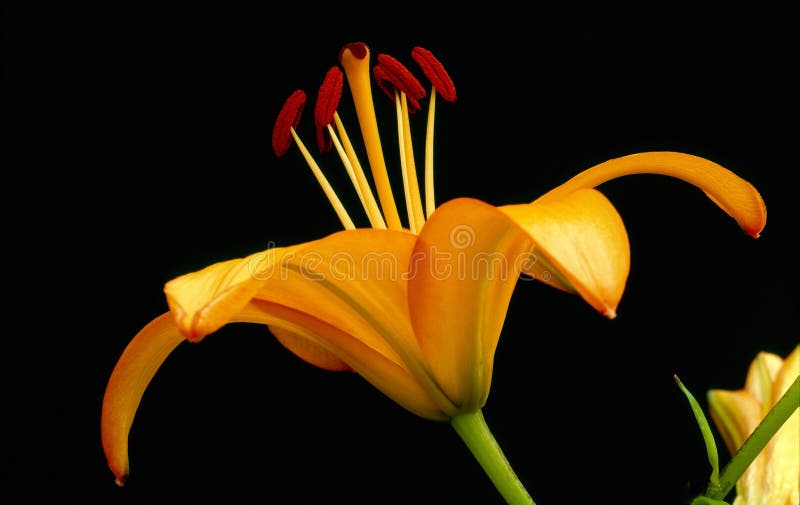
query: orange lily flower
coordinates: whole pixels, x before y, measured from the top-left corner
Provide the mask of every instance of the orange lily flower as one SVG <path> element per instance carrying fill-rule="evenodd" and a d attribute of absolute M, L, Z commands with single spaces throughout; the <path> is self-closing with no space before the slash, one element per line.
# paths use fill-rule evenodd
<path fill-rule="evenodd" d="M 800 346 L 798 346 L 784 359 L 774 353 L 760 352 L 751 363 L 747 375 L 744 388 L 736 391 L 713 389 L 707 393 L 711 417 L 720 432 L 729 452 L 733 455 L 800 374 Z M 736 484 L 736 498 L 732 505 L 800 505 L 800 410 L 795 410 L 746 470 Z"/>
<path fill-rule="evenodd" d="M 305 102 L 305 92 L 292 93 L 279 115 L 273 135 L 275 154 L 284 155 L 294 140 L 346 229 L 311 242 L 259 252 L 247 257 L 220 262 L 170 281 L 164 286 L 169 310 L 144 327 L 125 349 L 109 379 L 102 407 L 102 442 L 109 465 L 121 485 L 128 474 L 128 434 L 144 390 L 169 353 L 183 341 L 197 342 L 230 322 L 264 323 L 285 347 L 309 363 L 328 370 L 356 372 L 404 408 L 427 419 L 445 421 L 480 411 L 488 397 L 492 375 L 493 358 L 513 290 L 521 273 L 577 295 L 605 317 L 614 318 L 630 269 L 629 245 L 625 227 L 614 206 L 594 187 L 611 179 L 633 173 L 654 173 L 678 177 L 700 188 L 750 235 L 756 238 L 764 227 L 767 212 L 761 197 L 751 184 L 714 162 L 691 155 L 672 152 L 646 152 L 606 161 L 581 173 L 532 202 L 496 207 L 473 198 L 457 198 L 436 207 L 433 190 L 433 138 L 436 97 L 455 101 L 455 86 L 437 59 L 426 49 L 414 48 L 412 56 L 430 82 L 423 185 L 418 184 L 409 118 L 427 94 L 406 67 L 389 55 L 378 55 L 376 67 L 371 67 L 369 47 L 359 42 L 343 48 L 339 56 L 353 99 L 372 178 L 368 180 L 336 109 L 342 89 L 342 71 L 333 66 L 324 80 L 315 109 L 318 144 L 323 151 L 335 146 L 372 227 L 358 229 L 295 129 Z M 390 185 L 374 108 L 370 69 L 381 88 L 395 103 L 407 223 L 403 224 Z"/>

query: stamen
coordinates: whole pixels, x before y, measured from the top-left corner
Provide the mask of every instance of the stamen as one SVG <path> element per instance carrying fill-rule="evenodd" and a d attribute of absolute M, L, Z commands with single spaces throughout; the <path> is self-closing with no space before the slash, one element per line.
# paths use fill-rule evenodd
<path fill-rule="evenodd" d="M 290 129 L 297 127 L 303 110 L 306 99 L 306 95 L 302 90 L 298 89 L 293 92 L 287 99 L 279 113 L 273 128 L 272 141 L 273 151 L 277 157 L 283 156 L 288 150 L 291 144 L 291 138 Z"/>
<path fill-rule="evenodd" d="M 397 123 L 401 169 L 405 200 L 409 223 L 409 228 L 412 233 L 417 234 L 418 230 L 416 225 L 414 213 L 412 209 L 410 188 L 409 187 L 409 179 L 408 175 L 409 171 L 407 165 L 404 132 L 405 131 L 403 117 L 404 108 L 407 116 L 407 104 L 406 95 L 395 91 L 395 96 Z M 404 103 L 401 105 L 401 95 Z"/>
<path fill-rule="evenodd" d="M 419 100 L 425 97 L 424 88 L 407 68 L 394 58 L 385 54 L 379 54 L 377 58 L 380 63 L 373 68 L 373 74 L 380 88 L 396 103 L 399 145 L 402 177 L 405 196 L 406 208 L 409 220 L 409 227 L 413 233 L 417 233 L 425 221 L 422 206 L 414 159 L 412 141 L 410 133 L 409 111 L 413 113 L 420 109 Z"/>
<path fill-rule="evenodd" d="M 339 57 L 346 74 L 356 110 L 370 165 L 381 205 L 390 229 L 402 230 L 402 226 L 392 191 L 383 155 L 372 96 L 369 72 L 369 49 L 364 43 L 353 43 L 345 46 L 341 51 Z"/>
<path fill-rule="evenodd" d="M 433 86 L 445 101 L 453 102 L 457 99 L 455 87 L 453 82 L 441 63 L 430 51 L 421 47 L 417 46 L 412 49 L 412 57 L 422 70 Z"/>
<path fill-rule="evenodd" d="M 373 227 L 382 229 L 386 229 L 387 227 L 382 214 L 363 169 L 356 155 L 351 142 L 338 113 L 334 113 L 334 120 L 346 155 L 356 177 L 361 192 L 364 196 L 366 201 L 368 216 Z"/>
<path fill-rule="evenodd" d="M 346 230 L 351 230 L 356 228 L 334 190 L 326 178 L 306 147 L 302 142 L 292 126 L 290 132 L 295 141 L 320 185 L 325 193 L 343 225 Z"/>
<path fill-rule="evenodd" d="M 435 209 L 434 181 L 433 176 L 433 145 L 435 102 L 437 91 L 448 103 L 456 100 L 456 90 L 453 82 L 441 63 L 431 52 L 424 48 L 417 46 L 412 49 L 412 57 L 432 84 L 431 96 L 430 100 L 426 136 L 425 167 L 425 182 L 426 214 L 429 218 Z"/>
<path fill-rule="evenodd" d="M 341 96 L 343 84 L 343 75 L 341 71 L 338 67 L 334 66 L 329 69 L 320 87 L 315 105 L 314 118 L 316 129 L 318 147 L 321 152 L 326 152 L 331 149 L 332 143 L 330 136 L 328 134 L 326 127 L 333 122 L 333 116 L 336 111 Z"/>
<path fill-rule="evenodd" d="M 434 178 L 433 177 L 434 172 L 433 167 L 433 141 L 436 97 L 436 88 L 434 87 L 431 91 L 427 121 L 425 148 L 425 170 L 424 181 L 425 185 L 426 213 L 428 219 L 435 210 Z"/>
<path fill-rule="evenodd" d="M 425 90 L 419 82 L 407 68 L 394 58 L 386 54 L 379 54 L 377 58 L 379 63 L 373 69 L 374 76 L 379 86 L 390 99 L 395 102 L 394 89 L 398 90 L 406 95 L 411 105 L 410 112 L 413 113 L 420 109 L 419 100 L 425 97 Z"/>
<path fill-rule="evenodd" d="M 414 234 L 418 233 L 425 221 L 417 176 L 409 118 L 408 102 L 405 94 L 396 95 L 396 101 L 401 164 L 409 223 L 409 227 Z"/>
<path fill-rule="evenodd" d="M 441 94 L 442 98 L 449 102 L 453 102 L 457 99 L 454 83 L 439 60 L 427 49 L 417 46 L 412 49 L 412 57 L 432 84 L 431 94 L 427 124 L 425 160 L 425 182 L 426 214 L 429 218 L 435 209 L 435 203 L 433 169 L 433 143 L 435 106 L 437 91 Z"/>
<path fill-rule="evenodd" d="M 368 197 L 372 200 L 372 207 L 368 204 L 352 163 L 337 137 L 331 125 L 334 119 L 341 96 L 343 84 L 343 75 L 340 69 L 334 66 L 329 69 L 319 89 L 315 109 L 314 117 L 317 141 L 320 151 L 327 152 L 334 143 L 350 179 L 373 227 L 386 228 L 385 224 L 372 194 L 367 184 Z M 358 169 L 363 176 L 363 171 L 358 164 Z"/>
<path fill-rule="evenodd" d="M 335 147 L 344 165 L 349 178 L 356 191 L 360 201 L 370 221 L 371 227 L 376 228 L 386 228 L 381 216 L 379 223 L 375 218 L 368 205 L 356 175 L 352 164 L 348 158 L 346 153 L 332 127 L 329 123 L 326 128 L 328 135 Z"/>
<path fill-rule="evenodd" d="M 273 128 L 272 145 L 277 157 L 283 156 L 288 150 L 293 138 L 337 214 L 345 229 L 351 230 L 355 227 L 340 200 L 309 152 L 296 133 L 295 128 L 299 122 L 306 99 L 305 93 L 301 90 L 295 90 L 287 100 L 279 113 Z"/>

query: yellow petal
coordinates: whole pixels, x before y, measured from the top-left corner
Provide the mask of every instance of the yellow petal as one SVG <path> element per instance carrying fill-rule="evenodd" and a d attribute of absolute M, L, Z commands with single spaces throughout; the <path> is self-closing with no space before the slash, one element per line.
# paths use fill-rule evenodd
<path fill-rule="evenodd" d="M 611 179 L 626 175 L 647 173 L 666 175 L 679 178 L 702 189 L 719 207 L 736 220 L 740 227 L 751 236 L 758 237 L 766 223 L 766 207 L 758 191 L 748 182 L 729 170 L 707 159 L 687 154 L 675 152 L 643 152 L 610 160 L 588 169 L 544 195 L 541 199 L 560 198 L 578 189 L 595 187 Z"/>
<path fill-rule="evenodd" d="M 543 265 L 551 265 L 555 270 L 534 273 L 534 278 L 543 278 L 547 273 L 551 274 L 550 280 L 559 279 L 559 283 L 578 293 L 599 312 L 610 318 L 615 317 L 617 307 L 623 293 L 630 266 L 630 252 L 628 238 L 623 222 L 613 205 L 598 191 L 591 189 L 579 189 L 558 199 L 541 200 L 528 204 L 504 206 L 500 209 L 529 234 L 535 243 L 533 254 L 538 258 L 534 265 L 543 270 Z"/>
<path fill-rule="evenodd" d="M 795 504 L 800 503 L 800 410 L 796 409 L 765 448 L 763 454 L 766 461 L 763 488 L 769 491 L 769 501 L 765 502 L 770 505 L 783 505 L 791 503 Z M 786 391 L 792 383 L 800 374 L 800 345 L 784 360 L 783 366 L 776 374 L 773 386 L 771 405 L 775 403 Z M 799 403 L 799 399 L 795 399 L 795 403 Z"/>
<path fill-rule="evenodd" d="M 530 239 L 507 216 L 491 205 L 470 198 L 459 198 L 445 203 L 433 213 L 423 227 L 414 248 L 413 265 L 409 276 L 408 299 L 412 323 L 426 359 L 437 381 L 463 412 L 471 412 L 481 407 L 487 396 L 491 378 L 494 352 L 505 317 L 510 297 L 518 278 L 523 253 L 530 249 Z"/>
<path fill-rule="evenodd" d="M 791 385 L 797 376 L 800 375 L 800 344 L 794 348 L 794 349 L 783 361 L 782 367 L 777 372 L 774 376 L 773 392 L 772 399 L 772 404 L 776 403 Z"/>
<path fill-rule="evenodd" d="M 745 388 L 759 403 L 762 407 L 762 415 L 765 415 L 772 406 L 773 396 L 773 383 L 778 372 L 783 365 L 783 359 L 778 355 L 766 352 L 760 352 L 751 363 L 748 372 L 745 384 Z"/>
<path fill-rule="evenodd" d="M 137 334 L 123 352 L 109 379 L 104 396 L 101 417 L 101 439 L 108 463 L 119 485 L 123 484 L 129 472 L 128 453 L 128 435 L 137 409 L 145 389 L 162 363 L 183 338 L 171 313 L 165 313 L 152 321 Z"/>
<path fill-rule="evenodd" d="M 309 339 L 286 329 L 276 326 L 269 326 L 271 332 L 281 344 L 297 356 L 309 363 L 320 368 L 331 371 L 346 371 L 351 369 L 347 364 L 335 355 Z"/>
<path fill-rule="evenodd" d="M 164 289 L 168 304 L 181 331 L 187 339 L 196 342 L 224 325 L 249 302 L 261 286 L 263 277 L 270 276 L 275 268 L 280 266 L 282 260 L 299 248 L 307 246 L 307 243 L 296 246 L 270 249 L 242 258 L 220 262 L 209 266 L 201 270 L 178 277 L 168 282 Z"/>
<path fill-rule="evenodd" d="M 708 400 L 711 417 L 722 437 L 731 455 L 735 453 L 744 441 L 761 421 L 761 406 L 757 400 L 745 390 L 733 391 L 713 389 L 708 392 Z M 760 503 L 765 467 L 765 459 L 762 453 L 749 466 L 737 483 L 737 502 L 743 505 Z"/>
<path fill-rule="evenodd" d="M 730 453 L 734 454 L 745 440 L 760 422 L 762 417 L 761 406 L 755 398 L 744 390 L 731 391 L 718 389 L 713 389 L 708 392 L 708 402 L 711 416 L 722 436 Z"/>

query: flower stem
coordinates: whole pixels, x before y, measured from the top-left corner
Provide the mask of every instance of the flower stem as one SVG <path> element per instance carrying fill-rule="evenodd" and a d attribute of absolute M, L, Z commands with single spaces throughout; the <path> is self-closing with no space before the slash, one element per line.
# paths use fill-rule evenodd
<path fill-rule="evenodd" d="M 715 490 L 712 485 L 707 491 L 706 496 L 713 499 L 722 500 L 730 493 L 739 478 L 781 427 L 800 405 L 800 377 L 798 377 L 745 441 L 722 471 L 719 481 L 719 486 Z"/>
<path fill-rule="evenodd" d="M 461 414 L 451 419 L 451 424 L 465 443 L 500 493 L 509 505 L 536 505 L 516 475 L 488 427 L 480 410 L 473 413 Z"/>

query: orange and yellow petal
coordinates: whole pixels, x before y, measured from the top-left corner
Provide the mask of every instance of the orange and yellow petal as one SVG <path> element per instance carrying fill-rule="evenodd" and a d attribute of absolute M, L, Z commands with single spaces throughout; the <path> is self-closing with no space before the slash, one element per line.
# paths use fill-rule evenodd
<path fill-rule="evenodd" d="M 629 252 L 627 236 L 621 219 L 612 205 L 597 191 L 585 188 L 555 201 L 498 207 L 471 198 L 459 198 L 445 203 L 432 214 L 421 231 L 413 255 L 413 275 L 409 276 L 409 303 L 411 320 L 425 358 L 440 385 L 464 413 L 479 408 L 485 401 L 490 385 L 494 354 L 512 293 L 520 272 L 531 264 L 531 250 L 538 258 L 535 264 L 551 267 L 553 278 L 563 279 L 563 285 L 578 293 L 601 313 L 613 318 L 624 288 L 629 268 Z"/>
<path fill-rule="evenodd" d="M 181 332 L 189 341 L 198 341 L 223 326 L 250 301 L 261 286 L 263 279 L 272 276 L 276 268 L 280 268 L 281 263 L 296 250 L 308 244 L 302 244 L 296 246 L 270 249 L 246 257 L 215 263 L 201 270 L 183 275 L 166 283 L 164 290 L 171 311 Z"/>
<path fill-rule="evenodd" d="M 101 417 L 101 440 L 108 463 L 119 485 L 123 484 L 129 472 L 128 451 L 128 436 L 135 414 L 144 392 L 156 372 L 167 357 L 184 339 L 171 313 L 165 313 L 153 320 L 142 329 L 127 346 L 111 374 L 104 395 Z"/>
<path fill-rule="evenodd" d="M 271 332 L 280 343 L 294 354 L 303 360 L 317 367 L 330 371 L 345 371 L 352 370 L 348 365 L 334 354 L 303 336 L 279 326 L 269 326 Z"/>
<path fill-rule="evenodd" d="M 600 192 L 592 189 L 578 189 L 557 199 L 548 199 L 526 204 L 502 206 L 501 210 L 506 214 L 531 237 L 535 245 L 531 253 L 538 258 L 532 265 L 545 271 L 533 271 L 534 278 L 549 280 L 551 284 L 556 280 L 576 292 L 598 311 L 607 317 L 613 318 L 624 291 L 630 267 L 630 251 L 628 237 L 622 220 L 615 208 Z"/>
<path fill-rule="evenodd" d="M 317 333 L 324 347 L 338 356 L 357 372 L 372 382 L 382 373 L 376 367 L 391 363 L 414 377 L 429 395 L 423 402 L 434 400 L 444 412 L 454 412 L 452 403 L 431 379 L 409 320 L 407 296 L 407 274 L 416 237 L 409 233 L 389 230 L 359 229 L 336 233 L 314 243 L 312 247 L 298 250 L 294 256 L 285 261 L 272 278 L 265 279 L 254 300 L 276 304 L 310 316 L 337 330 L 332 333 Z"/>
<path fill-rule="evenodd" d="M 530 249 L 531 241 L 514 223 L 495 207 L 474 199 L 462 198 L 447 202 L 438 208 L 423 226 L 413 252 L 412 267 L 409 272 L 408 299 L 411 320 L 425 358 L 438 382 L 462 412 L 473 412 L 482 406 L 487 396 L 492 373 L 493 357 L 512 292 L 517 281 L 524 252 Z"/>
<path fill-rule="evenodd" d="M 379 389 L 408 410 L 420 416 L 434 420 L 446 420 L 446 416 L 409 371 L 366 346 L 357 339 L 309 315 L 280 305 L 254 299 L 230 318 L 230 322 L 258 323 L 268 325 L 278 339 L 293 352 L 308 362 L 329 370 L 356 370 Z M 184 339 L 172 313 L 168 312 L 160 316 L 144 327 L 129 343 L 112 372 L 104 395 L 101 417 L 101 439 L 108 463 L 120 486 L 124 483 L 129 473 L 128 448 L 128 436 L 137 410 L 145 390 L 155 374 L 169 355 Z M 341 350 L 330 342 L 347 342 Z"/>
<path fill-rule="evenodd" d="M 763 199 L 754 186 L 725 167 L 704 158 L 684 153 L 664 151 L 665 152 L 644 152 L 616 158 L 599 164 L 584 171 L 542 196 L 539 200 L 557 199 L 582 188 L 592 188 L 617 177 L 634 174 L 658 174 L 676 177 L 696 186 L 705 192 L 710 199 L 735 220 L 746 233 L 757 238 L 766 224 L 766 209 Z"/>
<path fill-rule="evenodd" d="M 429 394 L 409 403 L 408 392 L 415 388 L 403 382 L 395 388 L 390 379 L 378 388 L 384 391 L 397 389 L 398 393 L 389 396 L 402 396 L 401 404 L 413 411 L 424 411 L 426 417 L 442 417 L 442 412 L 430 413 L 431 396 L 442 408 L 452 410 L 452 404 L 432 382 L 424 364 L 408 318 L 406 282 L 403 277 L 408 269 L 410 254 L 416 237 L 407 232 L 367 229 L 359 229 L 336 233 L 320 240 L 287 248 L 273 249 L 241 259 L 222 262 L 171 281 L 165 289 L 170 307 L 182 332 L 188 337 L 196 340 L 226 323 L 241 319 L 254 302 L 263 302 L 274 309 L 280 307 L 288 319 L 278 318 L 276 326 L 290 331 L 310 341 L 297 340 L 282 334 L 284 344 L 306 361 L 339 369 L 346 365 L 377 385 L 383 375 L 396 376 L 396 369 L 417 380 Z M 304 328 L 302 324 L 311 324 L 314 328 Z M 262 323 L 272 324 L 269 318 Z"/>
<path fill-rule="evenodd" d="M 321 351 L 334 357 L 364 378 L 379 390 L 409 411 L 427 419 L 436 420 L 446 420 L 447 416 L 404 363 L 398 363 L 376 351 L 364 343 L 361 339 L 349 334 L 321 319 L 303 311 L 265 300 L 255 299 L 230 321 L 264 324 L 273 329 L 280 328 L 308 341 L 301 344 L 296 343 L 293 352 L 302 347 L 306 348 L 302 358 L 311 363 L 320 366 L 318 356 L 313 358 L 307 351 L 312 348 L 314 353 Z"/>

